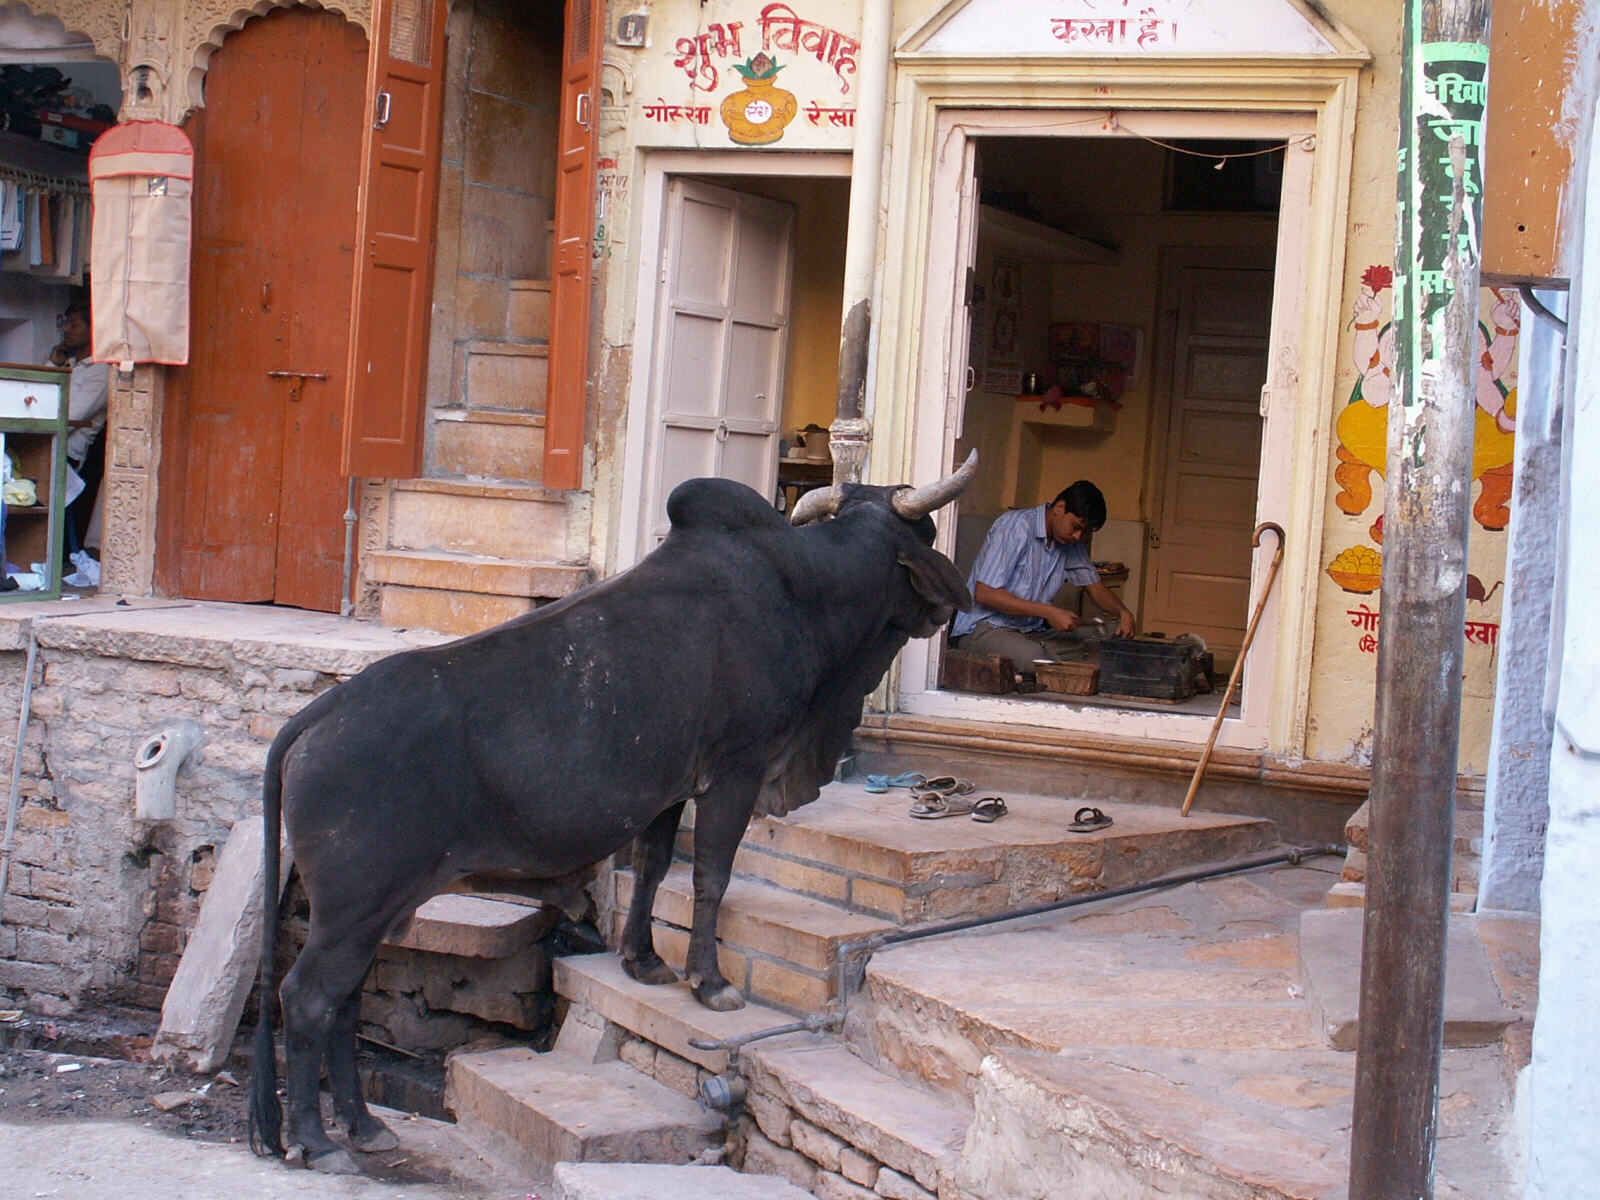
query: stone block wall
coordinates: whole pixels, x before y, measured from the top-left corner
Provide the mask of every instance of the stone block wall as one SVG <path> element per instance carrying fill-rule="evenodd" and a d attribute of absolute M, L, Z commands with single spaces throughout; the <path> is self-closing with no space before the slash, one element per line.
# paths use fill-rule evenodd
<path fill-rule="evenodd" d="M 17 606 L 0 613 L 0 772 L 9 781 L 30 625 L 40 650 L 21 761 L 21 785 L 15 851 L 0 929 L 0 1006 L 26 1005 L 50 1015 L 102 1000 L 159 1008 L 210 880 L 215 857 L 234 821 L 259 811 L 262 767 L 272 739 L 284 721 L 323 691 L 389 652 L 433 639 L 312 614 L 239 606 L 147 601 L 119 607 L 109 598 L 88 603 Z M 134 814 L 135 752 L 146 738 L 182 717 L 199 721 L 209 736 L 199 760 L 177 776 L 177 817 L 168 822 L 139 821 Z"/>

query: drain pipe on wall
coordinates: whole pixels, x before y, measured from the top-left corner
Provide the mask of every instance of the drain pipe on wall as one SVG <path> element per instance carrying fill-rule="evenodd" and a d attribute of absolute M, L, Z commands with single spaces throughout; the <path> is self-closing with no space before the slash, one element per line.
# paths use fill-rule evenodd
<path fill-rule="evenodd" d="M 872 322 L 871 305 L 876 266 L 881 184 L 887 114 L 887 94 L 893 36 L 892 0 L 867 0 L 863 5 L 854 145 L 852 156 L 838 370 L 836 416 L 830 428 L 830 447 L 834 465 L 834 483 L 860 482 L 870 439 L 870 424 L 864 413 Z"/>

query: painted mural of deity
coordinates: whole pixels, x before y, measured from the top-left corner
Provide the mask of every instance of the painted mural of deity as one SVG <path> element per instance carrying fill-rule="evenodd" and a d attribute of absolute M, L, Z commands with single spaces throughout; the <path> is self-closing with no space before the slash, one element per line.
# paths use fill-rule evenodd
<path fill-rule="evenodd" d="M 1395 336 L 1392 321 L 1385 318 L 1385 295 L 1392 287 L 1392 270 L 1385 266 L 1368 267 L 1353 307 L 1353 356 L 1360 377 L 1336 424 L 1338 466 L 1334 475 L 1341 488 L 1334 501 L 1348 515 L 1364 514 L 1373 500 L 1372 471 L 1382 475 L 1385 467 L 1388 405 L 1393 387 Z M 1516 390 L 1513 373 L 1520 323 L 1520 304 L 1514 292 L 1491 289 L 1494 299 L 1487 322 L 1478 322 L 1475 423 L 1472 479 L 1482 484 L 1472 510 L 1474 519 L 1487 531 L 1504 530 L 1510 519 L 1516 407 Z M 1374 541 L 1381 541 L 1381 530 L 1375 526 Z"/>

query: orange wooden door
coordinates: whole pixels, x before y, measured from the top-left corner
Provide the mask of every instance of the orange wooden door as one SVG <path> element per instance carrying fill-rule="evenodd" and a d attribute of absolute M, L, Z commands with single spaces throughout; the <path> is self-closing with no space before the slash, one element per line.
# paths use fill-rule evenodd
<path fill-rule="evenodd" d="M 358 163 L 367 61 L 362 30 L 327 12 L 295 7 L 252 20 L 216 51 L 206 78 L 206 102 L 189 123 L 196 154 L 191 363 L 169 375 L 164 436 L 157 582 L 163 591 L 202 599 L 260 601 L 336 612 L 340 599 L 347 481 L 340 468 L 353 270 Z"/>
<path fill-rule="evenodd" d="M 432 298 L 432 258 L 436 234 L 447 0 L 376 0 L 373 11 L 375 48 L 368 78 L 361 160 L 362 183 L 357 242 L 363 249 L 356 274 L 353 305 L 357 326 L 349 347 L 349 377 L 342 468 L 346 474 L 369 478 L 409 478 L 419 470 L 428 329 Z"/>
<path fill-rule="evenodd" d="M 554 221 L 554 246 L 552 278 L 552 315 L 543 471 L 543 485 L 557 489 L 574 489 L 581 485 L 587 385 L 596 180 L 595 153 L 598 123 L 600 62 L 603 43 L 605 0 L 566 0 L 562 98 Z"/>

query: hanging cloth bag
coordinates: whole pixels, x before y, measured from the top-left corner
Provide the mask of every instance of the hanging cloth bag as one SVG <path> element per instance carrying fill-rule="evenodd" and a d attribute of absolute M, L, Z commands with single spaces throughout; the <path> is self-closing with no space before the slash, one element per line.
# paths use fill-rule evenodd
<path fill-rule="evenodd" d="M 180 127 L 159 121 L 132 121 L 110 128 L 96 140 L 88 160 L 92 200 L 91 257 L 92 358 L 130 369 L 133 362 L 186 365 L 189 353 L 189 290 L 194 162 L 192 145 Z"/>

